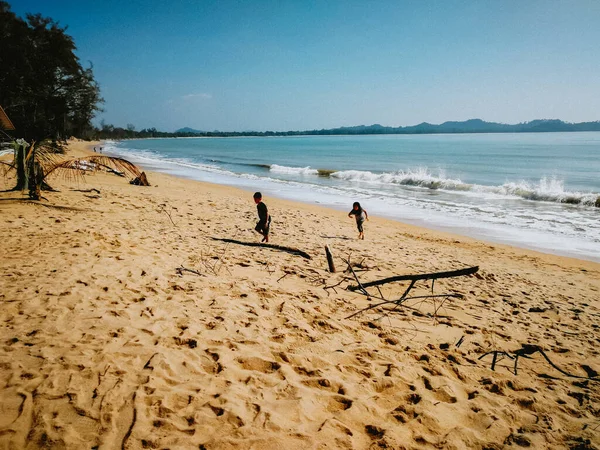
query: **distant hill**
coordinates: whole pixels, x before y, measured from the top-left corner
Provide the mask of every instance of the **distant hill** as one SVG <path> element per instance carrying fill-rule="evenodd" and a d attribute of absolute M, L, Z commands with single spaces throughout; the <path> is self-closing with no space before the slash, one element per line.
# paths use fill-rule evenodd
<path fill-rule="evenodd" d="M 195 134 L 200 134 L 204 133 L 204 131 L 198 130 L 188 127 L 183 127 L 185 128 L 181 128 L 175 131 L 175 133 L 182 134 L 190 133 Z"/>
<path fill-rule="evenodd" d="M 539 120 L 511 125 L 484 121 L 480 119 L 471 119 L 466 121 L 449 121 L 438 125 L 425 122 L 417 125 L 404 127 L 386 127 L 376 124 L 369 126 L 342 127 L 334 129 L 313 131 L 319 134 L 424 134 L 447 133 L 504 133 L 527 132 L 558 132 L 581 131 L 600 131 L 600 121 L 579 123 L 568 123 L 557 119 L 547 120 Z"/>
<path fill-rule="evenodd" d="M 555 119 L 545 119 L 515 124 L 506 124 L 484 121 L 480 119 L 471 119 L 464 121 L 448 121 L 441 124 L 432 124 L 425 122 L 417 125 L 404 127 L 389 127 L 378 124 L 343 127 L 328 129 L 297 131 L 274 131 L 258 132 L 254 131 L 234 132 L 204 132 L 188 127 L 182 128 L 173 133 L 177 136 L 283 136 L 306 135 L 361 135 L 384 134 L 432 134 L 455 133 L 510 133 L 533 132 L 566 132 L 589 131 L 600 131 L 600 121 L 576 123 L 570 123 Z"/>

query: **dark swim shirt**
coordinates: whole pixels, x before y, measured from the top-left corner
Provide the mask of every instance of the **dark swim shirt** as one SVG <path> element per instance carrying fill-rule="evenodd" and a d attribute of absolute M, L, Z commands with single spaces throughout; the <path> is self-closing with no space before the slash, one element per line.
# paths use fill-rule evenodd
<path fill-rule="evenodd" d="M 355 210 L 354 209 L 350 211 L 349 215 L 354 215 L 357 222 L 360 222 L 365 220 L 367 218 L 363 209 Z"/>
<path fill-rule="evenodd" d="M 266 205 L 265 205 L 262 201 L 257 204 L 257 207 L 259 218 L 261 222 L 265 222 L 267 220 L 268 214 L 268 210 Z"/>

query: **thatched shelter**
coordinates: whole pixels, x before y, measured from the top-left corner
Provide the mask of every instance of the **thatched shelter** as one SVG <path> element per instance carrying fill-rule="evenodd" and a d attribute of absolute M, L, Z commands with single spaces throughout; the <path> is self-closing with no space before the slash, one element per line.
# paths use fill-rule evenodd
<path fill-rule="evenodd" d="M 5 130 L 15 130 L 15 128 L 11 121 L 1 106 L 0 107 L 0 129 Z"/>

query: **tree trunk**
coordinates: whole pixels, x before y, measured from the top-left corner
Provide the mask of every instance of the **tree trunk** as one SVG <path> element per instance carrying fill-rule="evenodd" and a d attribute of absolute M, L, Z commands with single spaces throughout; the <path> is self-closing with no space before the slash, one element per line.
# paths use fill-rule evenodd
<path fill-rule="evenodd" d="M 24 145 L 17 145 L 15 152 L 15 163 L 17 175 L 17 184 L 13 189 L 14 191 L 21 190 L 19 191 L 25 190 L 29 187 L 25 161 L 26 159 L 26 149 Z"/>
<path fill-rule="evenodd" d="M 41 196 L 41 183 L 43 180 L 43 176 L 40 165 L 36 160 L 35 155 L 36 148 L 32 146 L 27 164 L 27 182 L 29 185 L 29 195 L 31 199 L 35 200 L 39 200 Z"/>
<path fill-rule="evenodd" d="M 22 191 L 29 190 L 29 197 L 38 201 L 41 197 L 41 190 L 46 190 L 53 191 L 55 190 L 44 181 L 45 175 L 42 165 L 37 161 L 35 153 L 36 151 L 35 143 L 29 148 L 31 153 L 28 160 L 27 148 L 23 145 L 18 145 L 15 151 L 15 163 L 17 174 L 17 185 L 11 190 L 16 191 Z"/>

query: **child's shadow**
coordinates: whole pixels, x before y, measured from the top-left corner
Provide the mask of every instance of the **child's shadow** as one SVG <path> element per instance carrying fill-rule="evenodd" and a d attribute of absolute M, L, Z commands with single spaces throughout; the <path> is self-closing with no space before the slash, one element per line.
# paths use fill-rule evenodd
<path fill-rule="evenodd" d="M 330 236 L 322 235 L 319 237 L 326 239 L 336 239 L 347 240 L 351 240 L 351 238 L 344 236 Z"/>

